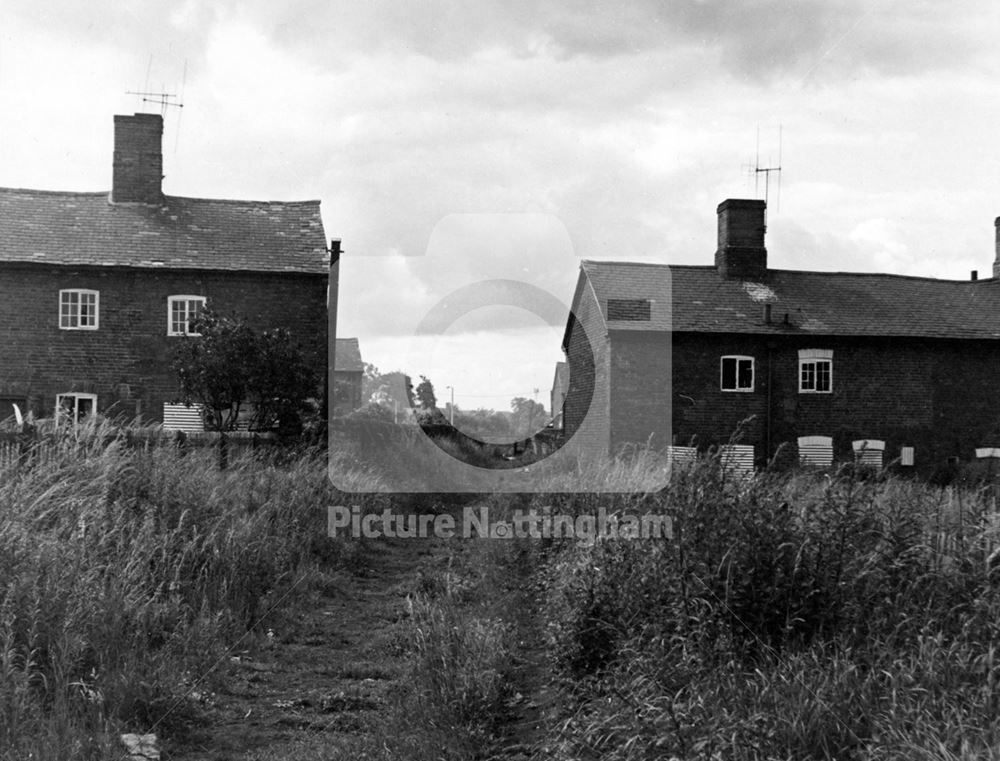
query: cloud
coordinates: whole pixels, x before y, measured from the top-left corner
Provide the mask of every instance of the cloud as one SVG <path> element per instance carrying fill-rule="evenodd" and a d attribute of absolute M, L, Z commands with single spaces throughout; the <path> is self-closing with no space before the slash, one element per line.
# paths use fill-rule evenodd
<path fill-rule="evenodd" d="M 864 74 L 912 75 L 917 72 L 960 67 L 980 58 L 993 44 L 985 30 L 998 12 L 987 0 L 960 6 L 943 2 L 873 3 L 856 0 L 759 0 L 737 3 L 726 0 L 644 0 L 619 5 L 592 0 L 566 5 L 534 0 L 513 0 L 504 3 L 474 2 L 457 4 L 443 0 L 402 3 L 380 0 L 364 3 L 330 3 L 323 0 L 294 0 L 284 3 L 232 3 L 227 12 L 254 20 L 277 44 L 315 62 L 344 66 L 359 56 L 391 58 L 402 61 L 416 56 L 449 63 L 463 62 L 487 51 L 500 51 L 513 58 L 554 61 L 587 58 L 605 63 L 614 58 L 633 58 L 651 53 L 697 60 L 700 65 L 687 71 L 694 81 L 724 74 L 739 80 L 763 83 L 782 78 L 837 80 Z M 668 75 L 660 88 L 676 86 Z"/>

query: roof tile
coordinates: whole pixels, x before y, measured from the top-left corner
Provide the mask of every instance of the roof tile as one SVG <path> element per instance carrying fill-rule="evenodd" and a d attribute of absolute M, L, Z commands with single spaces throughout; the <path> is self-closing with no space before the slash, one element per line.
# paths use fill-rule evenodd
<path fill-rule="evenodd" d="M 1000 280 L 954 281 L 884 274 L 770 270 L 764 283 L 722 279 L 714 266 L 676 266 L 661 264 L 585 260 L 581 265 L 604 308 L 608 298 L 649 298 L 652 304 L 650 321 L 608 321 L 608 327 L 617 330 L 778 334 L 939 337 L 943 338 L 1000 339 Z M 771 324 L 764 322 L 764 304 L 771 304 Z"/>
<path fill-rule="evenodd" d="M 290 202 L 233 201 L 166 196 L 162 205 L 110 204 L 108 193 L 76 193 L 0 188 L 0 262 L 43 262 L 55 264 L 256 271 L 263 272 L 326 273 L 328 258 L 318 201 Z"/>
<path fill-rule="evenodd" d="M 359 343 L 358 338 L 337 338 L 335 344 L 335 371 L 344 372 L 364 372 L 364 367 L 360 352 Z"/>

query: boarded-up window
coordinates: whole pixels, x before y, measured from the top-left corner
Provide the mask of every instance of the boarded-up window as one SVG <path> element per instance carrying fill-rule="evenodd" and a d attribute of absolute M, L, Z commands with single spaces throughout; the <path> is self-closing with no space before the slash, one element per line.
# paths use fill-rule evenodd
<path fill-rule="evenodd" d="M 607 317 L 609 321 L 615 320 L 622 321 L 651 321 L 651 302 L 647 299 L 609 299 L 607 303 Z"/>
<path fill-rule="evenodd" d="M 828 467 L 832 464 L 833 456 L 832 438 L 827 436 L 804 436 L 798 438 L 799 463 L 806 466 Z"/>
<path fill-rule="evenodd" d="M 900 466 L 914 466 L 914 447 L 910 446 L 903 446 L 900 450 Z"/>
<path fill-rule="evenodd" d="M 720 448 L 720 464 L 723 469 L 739 475 L 748 475 L 752 473 L 754 469 L 754 460 L 755 454 L 753 445 L 740 445 L 725 445 Z"/>
<path fill-rule="evenodd" d="M 852 443 L 856 461 L 862 465 L 867 465 L 881 470 L 883 463 L 883 454 L 885 447 L 885 442 L 882 440 L 857 440 Z"/>
<path fill-rule="evenodd" d="M 163 403 L 163 429 L 168 430 L 176 430 L 188 433 L 196 433 L 205 431 L 201 406 L 196 404 L 189 407 L 183 404 L 173 404 Z"/>

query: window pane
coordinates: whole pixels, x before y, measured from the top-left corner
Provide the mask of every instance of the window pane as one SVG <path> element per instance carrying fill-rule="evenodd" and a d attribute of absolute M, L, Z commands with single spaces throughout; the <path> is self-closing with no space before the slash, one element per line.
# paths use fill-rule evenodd
<path fill-rule="evenodd" d="M 733 358 L 723 358 L 722 363 L 722 388 L 728 390 L 732 390 L 736 388 L 736 360 Z"/>
<path fill-rule="evenodd" d="M 76 421 L 82 420 L 93 413 L 93 399 L 82 397 L 77 397 L 77 410 Z"/>
<path fill-rule="evenodd" d="M 169 331 L 172 333 L 179 333 L 183 332 L 184 320 L 184 301 L 176 300 L 170 302 L 170 320 Z"/>
<path fill-rule="evenodd" d="M 749 389 L 753 387 L 753 365 L 752 360 L 746 359 L 742 360 L 739 360 L 739 388 L 744 389 Z"/>
<path fill-rule="evenodd" d="M 801 390 L 815 390 L 815 363 L 808 362 L 801 364 Z"/>
<path fill-rule="evenodd" d="M 818 377 L 816 387 L 817 391 L 829 391 L 831 388 L 831 363 L 828 361 L 818 362 L 817 365 Z"/>

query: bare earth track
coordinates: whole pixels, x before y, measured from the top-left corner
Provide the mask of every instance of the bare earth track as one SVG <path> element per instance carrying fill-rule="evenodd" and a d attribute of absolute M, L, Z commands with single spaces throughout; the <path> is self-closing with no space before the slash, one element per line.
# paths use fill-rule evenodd
<path fill-rule="evenodd" d="M 164 758 L 173 761 L 264 761 L 272 759 L 374 759 L 380 752 L 378 737 L 387 733 L 379 724 L 390 696 L 405 676 L 402 621 L 406 614 L 406 598 L 420 575 L 420 569 L 434 563 L 442 551 L 440 540 L 382 540 L 373 542 L 356 565 L 333 572 L 321 589 L 311 590 L 306 604 L 296 608 L 272 635 L 257 636 L 248 651 L 236 651 L 229 660 L 230 675 L 224 692 L 199 696 L 204 705 L 204 720 L 174 741 L 165 743 Z"/>

